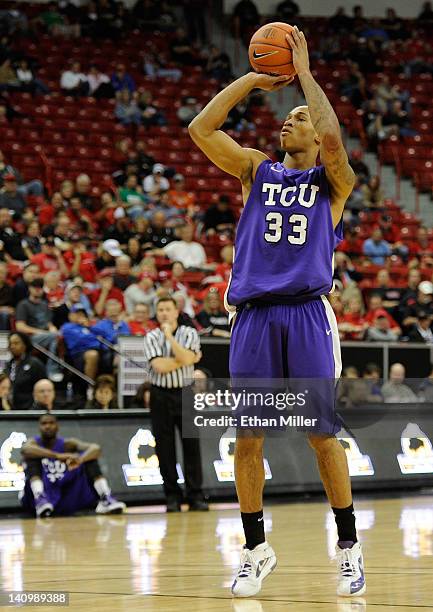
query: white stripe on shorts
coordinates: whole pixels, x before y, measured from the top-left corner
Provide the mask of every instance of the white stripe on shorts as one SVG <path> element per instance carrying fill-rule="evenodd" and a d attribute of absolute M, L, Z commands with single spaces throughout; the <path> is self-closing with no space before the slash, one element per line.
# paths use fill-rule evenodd
<path fill-rule="evenodd" d="M 342 363 L 340 341 L 337 321 L 334 312 L 330 303 L 326 297 L 322 295 L 321 298 L 323 302 L 325 309 L 330 329 L 333 331 L 331 332 L 332 338 L 333 347 L 334 365 L 334 373 L 336 384 L 341 375 L 342 367 Z"/>

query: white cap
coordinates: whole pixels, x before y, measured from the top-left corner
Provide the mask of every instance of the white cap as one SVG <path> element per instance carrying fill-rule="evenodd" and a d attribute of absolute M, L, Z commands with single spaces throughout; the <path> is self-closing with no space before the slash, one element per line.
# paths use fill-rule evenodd
<path fill-rule="evenodd" d="M 117 207 L 114 212 L 113 215 L 115 219 L 118 219 L 123 218 L 127 215 L 125 215 L 125 211 L 123 207 Z"/>
<path fill-rule="evenodd" d="M 163 164 L 157 163 L 153 165 L 152 172 L 155 173 L 163 173 L 165 170 L 165 168 Z"/>
<path fill-rule="evenodd" d="M 116 257 L 120 256 L 124 254 L 122 250 L 120 248 L 120 244 L 117 240 L 113 239 L 109 239 L 105 241 L 104 241 L 102 247 L 103 245 L 103 250 L 109 253 L 112 257 Z"/>
<path fill-rule="evenodd" d="M 429 281 L 421 281 L 418 286 L 418 290 L 424 294 L 428 295 L 429 294 L 433 294 L 433 283 Z"/>

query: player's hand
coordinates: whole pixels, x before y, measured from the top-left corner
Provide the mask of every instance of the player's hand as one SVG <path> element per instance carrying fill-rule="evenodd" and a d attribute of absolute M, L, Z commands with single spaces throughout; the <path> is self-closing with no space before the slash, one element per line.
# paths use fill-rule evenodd
<path fill-rule="evenodd" d="M 290 84 L 294 80 L 293 76 L 287 76 L 282 75 L 276 76 L 272 76 L 267 74 L 259 73 L 253 73 L 255 77 L 254 87 L 267 91 L 276 91 Z"/>
<path fill-rule="evenodd" d="M 76 458 L 77 455 L 73 453 L 57 453 L 55 458 L 66 463 L 69 460 Z"/>
<path fill-rule="evenodd" d="M 200 351 L 197 353 L 196 354 L 194 360 L 194 364 L 198 363 L 201 359 L 202 357 L 202 352 Z"/>
<path fill-rule="evenodd" d="M 292 50 L 293 60 L 293 64 L 297 74 L 299 76 L 303 73 L 307 73 L 310 71 L 309 64 L 309 58 L 307 42 L 304 33 L 295 26 L 291 33 L 286 35 L 286 39 Z"/>
<path fill-rule="evenodd" d="M 81 459 L 79 455 L 75 456 L 73 456 L 67 459 L 66 462 L 69 471 L 70 471 L 77 468 L 82 464 Z"/>

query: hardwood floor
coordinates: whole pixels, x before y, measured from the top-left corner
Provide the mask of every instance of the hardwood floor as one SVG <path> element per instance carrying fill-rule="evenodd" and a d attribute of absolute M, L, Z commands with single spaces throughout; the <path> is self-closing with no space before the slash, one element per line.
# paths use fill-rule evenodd
<path fill-rule="evenodd" d="M 358 531 L 364 548 L 368 592 L 362 599 L 344 600 L 335 596 L 335 568 L 329 561 L 337 538 L 333 517 L 325 503 L 303 503 L 268 505 L 264 514 L 268 538 L 277 553 L 278 567 L 265 582 L 260 597 L 253 600 L 233 600 L 229 589 L 239 558 L 243 537 L 237 508 L 233 505 L 214 505 L 209 513 L 187 513 L 167 515 L 159 508 L 133 508 L 124 516 L 92 516 L 44 519 L 0 519 L 1 582 L 3 591 L 42 590 L 70 592 L 69 611 L 136 611 L 191 612 L 202 611 L 269 612 L 291 610 L 296 612 L 323 611 L 372 611 L 401 612 L 433 610 L 433 497 L 416 496 L 396 499 L 370 499 L 356 502 Z M 66 609 L 52 606 L 25 608 L 44 611 Z"/>

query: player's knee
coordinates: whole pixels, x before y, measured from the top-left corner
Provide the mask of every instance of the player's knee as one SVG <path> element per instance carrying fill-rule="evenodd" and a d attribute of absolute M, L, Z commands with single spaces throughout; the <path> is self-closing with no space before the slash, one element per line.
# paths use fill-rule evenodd
<path fill-rule="evenodd" d="M 336 440 L 335 436 L 323 435 L 309 434 L 308 439 L 309 445 L 317 452 L 327 452 L 331 450 L 335 445 Z"/>

